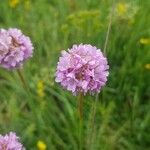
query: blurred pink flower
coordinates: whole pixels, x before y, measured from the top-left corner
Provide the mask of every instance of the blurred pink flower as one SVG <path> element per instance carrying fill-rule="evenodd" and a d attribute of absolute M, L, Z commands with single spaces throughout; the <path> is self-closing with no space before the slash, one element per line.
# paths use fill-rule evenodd
<path fill-rule="evenodd" d="M 5 135 L 5 136 L 0 135 L 0 150 L 25 150 L 22 145 L 19 141 L 19 139 L 16 135 L 15 133 L 11 132 L 10 133 Z"/>
<path fill-rule="evenodd" d="M 72 91 L 72 93 L 76 95 L 77 93 L 82 92 L 85 94 L 88 92 L 92 94 L 95 93 L 99 93 L 101 89 L 106 83 L 108 74 L 109 74 L 108 70 L 109 68 L 107 60 L 107 58 L 102 54 L 101 50 L 96 48 L 96 47 L 86 44 L 85 45 L 81 44 L 79 45 L 73 45 L 73 47 L 66 52 L 67 51 L 62 51 L 62 55 L 59 59 L 58 65 L 57 66 L 56 77 L 55 81 L 59 83 L 66 89 L 70 91 Z"/>
<path fill-rule="evenodd" d="M 11 28 L 7 30 L 3 29 L 0 30 L 0 66 L 1 66 L 7 69 L 12 69 L 21 67 L 23 64 L 24 60 L 29 59 L 27 58 L 32 57 L 33 49 L 33 47 L 29 37 L 25 36 L 21 31 L 22 30 L 16 29 Z"/>

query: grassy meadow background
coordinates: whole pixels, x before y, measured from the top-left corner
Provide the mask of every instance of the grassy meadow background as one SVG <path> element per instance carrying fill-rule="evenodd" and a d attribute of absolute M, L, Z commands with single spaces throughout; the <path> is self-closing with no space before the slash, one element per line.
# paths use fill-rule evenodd
<path fill-rule="evenodd" d="M 0 28 L 16 27 L 22 30 L 24 34 L 30 37 L 34 46 L 34 53 L 33 58 L 26 62 L 23 69 L 21 70 L 27 83 L 30 91 L 26 92 L 16 71 L 8 71 L 0 68 L 0 134 L 5 134 L 11 131 L 15 131 L 20 138 L 27 150 L 98 150 L 150 150 L 150 1 L 148 0 L 60 0 L 0 0 Z M 107 84 L 103 89 L 96 100 L 96 96 L 85 95 L 84 100 L 84 113 L 83 130 L 79 132 L 79 121 L 77 111 L 77 98 L 56 84 L 54 74 L 61 50 L 69 48 L 74 44 L 88 43 L 102 49 L 103 51 L 109 22 L 111 15 L 111 28 L 107 45 L 106 54 L 110 67 L 110 73 Z"/>

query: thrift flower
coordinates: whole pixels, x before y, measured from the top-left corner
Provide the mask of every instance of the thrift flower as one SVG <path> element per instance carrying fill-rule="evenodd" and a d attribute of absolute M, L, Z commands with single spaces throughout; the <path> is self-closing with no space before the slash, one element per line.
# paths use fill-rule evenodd
<path fill-rule="evenodd" d="M 37 143 L 37 146 L 38 150 L 46 150 L 47 146 L 46 145 L 43 141 L 39 140 Z"/>
<path fill-rule="evenodd" d="M 79 45 L 73 45 L 73 47 L 67 51 L 62 51 L 62 55 L 59 59 L 58 65 L 57 66 L 56 77 L 55 81 L 59 83 L 66 89 L 70 91 L 74 94 L 76 95 L 77 93 L 82 92 L 85 94 L 88 92 L 92 94 L 97 93 L 99 93 L 101 89 L 105 84 L 107 80 L 109 66 L 108 65 L 107 59 L 103 54 L 100 49 L 98 49 L 94 46 L 87 44 L 84 45 L 82 44 Z"/>
<path fill-rule="evenodd" d="M 9 0 L 9 4 L 11 8 L 15 8 L 20 2 L 20 0 Z"/>
<path fill-rule="evenodd" d="M 37 85 L 37 92 L 39 96 L 40 97 L 44 97 L 45 96 L 44 89 L 44 85 L 43 81 L 40 80 Z"/>
<path fill-rule="evenodd" d="M 24 61 L 31 57 L 32 57 L 33 49 L 33 47 L 29 37 L 25 36 L 21 31 L 21 30 L 15 28 L 11 28 L 7 30 L 3 29 L 0 30 L 0 66 L 4 67 L 2 68 L 11 69 L 18 68 L 22 66 Z"/>
<path fill-rule="evenodd" d="M 150 38 L 141 38 L 139 42 L 140 42 L 140 44 L 146 45 L 150 44 Z"/>
<path fill-rule="evenodd" d="M 145 66 L 145 70 L 146 69 L 150 70 L 150 64 L 146 64 Z"/>
<path fill-rule="evenodd" d="M 17 137 L 15 133 L 11 132 L 10 133 L 5 135 L 5 136 L 0 135 L 0 150 L 25 150 L 22 145 L 19 141 L 19 137 Z"/>

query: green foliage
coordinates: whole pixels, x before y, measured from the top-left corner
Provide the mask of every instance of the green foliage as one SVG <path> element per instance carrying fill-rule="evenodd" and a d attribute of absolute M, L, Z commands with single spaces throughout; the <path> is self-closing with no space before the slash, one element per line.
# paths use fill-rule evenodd
<path fill-rule="evenodd" d="M 144 66 L 150 63 L 150 42 L 144 44 L 139 41 L 143 38 L 150 41 L 150 21 L 148 20 L 150 7 L 149 0 L 115 1 L 114 10 L 114 14 L 112 18 L 112 26 L 107 47 L 106 54 L 108 58 L 110 67 L 110 74 L 107 85 L 97 97 L 88 95 L 84 97 L 84 119 L 82 123 L 78 120 L 77 105 L 77 101 L 75 96 L 64 90 L 54 82 L 55 67 L 60 55 L 60 50 L 66 49 L 74 44 L 87 43 L 97 46 L 103 50 L 109 21 L 110 11 L 113 5 L 111 0 L 21 0 L 14 8 L 10 7 L 10 1 L 6 0 L 1 0 L 0 5 L 0 28 L 16 27 L 19 28 L 27 35 L 31 37 L 34 45 L 34 56 L 30 61 L 26 62 L 22 71 L 30 90 L 25 90 L 16 71 L 8 71 L 0 68 L 0 133 L 4 134 L 10 131 L 15 131 L 19 135 L 27 150 L 33 150 L 37 149 L 37 143 L 40 139 L 46 144 L 48 150 L 75 150 L 79 149 L 94 150 L 148 150 L 150 147 L 150 109 L 150 84 L 150 70 Z"/>

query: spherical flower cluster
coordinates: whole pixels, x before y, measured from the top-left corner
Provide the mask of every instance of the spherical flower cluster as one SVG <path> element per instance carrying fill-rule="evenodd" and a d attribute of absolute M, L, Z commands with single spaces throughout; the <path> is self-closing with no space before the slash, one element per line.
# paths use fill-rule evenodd
<path fill-rule="evenodd" d="M 90 94 L 99 93 L 101 89 L 105 84 L 107 80 L 109 66 L 108 65 L 107 59 L 103 54 L 100 49 L 98 49 L 94 46 L 89 45 L 85 44 L 86 45 L 81 44 L 79 45 L 75 45 L 70 49 L 68 49 L 68 52 L 64 51 L 62 51 L 62 55 L 59 59 L 58 65 L 57 66 L 56 77 L 55 81 L 59 83 L 66 89 L 70 91 L 75 95 L 81 92 L 85 94 L 89 91 Z"/>
<path fill-rule="evenodd" d="M 7 69 L 12 69 L 21 67 L 24 61 L 30 57 L 32 57 L 33 47 L 29 37 L 26 36 L 21 32 L 22 31 L 15 28 L 11 28 L 7 30 L 3 29 L 0 30 L 0 66 L 1 66 Z"/>
<path fill-rule="evenodd" d="M 25 150 L 22 145 L 19 141 L 19 139 L 16 135 L 15 133 L 11 132 L 10 133 L 5 135 L 5 136 L 0 135 L 0 150 Z"/>

